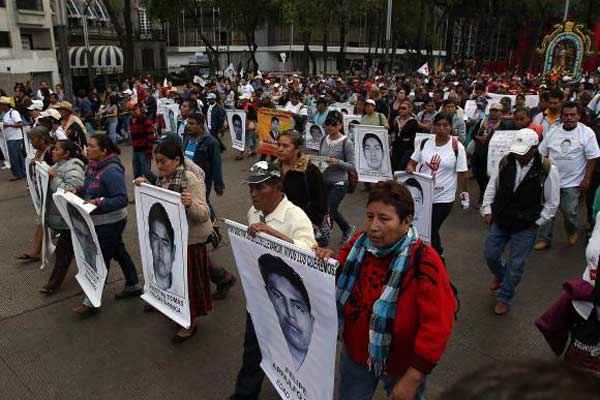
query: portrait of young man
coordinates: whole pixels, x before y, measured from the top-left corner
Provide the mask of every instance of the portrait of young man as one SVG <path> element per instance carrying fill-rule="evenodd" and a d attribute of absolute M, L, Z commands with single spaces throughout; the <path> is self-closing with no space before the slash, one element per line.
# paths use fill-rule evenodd
<path fill-rule="evenodd" d="M 363 136 L 362 142 L 362 151 L 367 167 L 369 171 L 382 171 L 384 156 L 385 155 L 382 141 L 376 134 L 368 133 Z"/>
<path fill-rule="evenodd" d="M 232 123 L 236 141 L 240 141 L 242 140 L 243 132 L 242 120 L 240 116 L 241 115 L 235 114 L 232 117 Z"/>
<path fill-rule="evenodd" d="M 98 252 L 90 229 L 88 225 L 78 209 L 70 203 L 67 203 L 67 211 L 68 211 L 72 226 L 72 234 L 74 234 L 80 246 L 84 260 L 96 273 L 97 271 L 96 261 Z"/>
<path fill-rule="evenodd" d="M 148 216 L 148 232 L 149 242 L 152 258 L 153 274 L 155 283 L 160 289 L 169 291 L 173 285 L 173 267 L 176 253 L 176 249 L 174 231 L 167 212 L 161 203 L 154 203 L 150 209 Z"/>
<path fill-rule="evenodd" d="M 269 299 L 273 305 L 282 332 L 286 342 L 296 371 L 300 369 L 307 355 L 311 342 L 315 320 L 311 312 L 311 305 L 307 290 L 300 276 L 280 258 L 269 254 L 264 254 L 258 258 L 259 267 Z"/>

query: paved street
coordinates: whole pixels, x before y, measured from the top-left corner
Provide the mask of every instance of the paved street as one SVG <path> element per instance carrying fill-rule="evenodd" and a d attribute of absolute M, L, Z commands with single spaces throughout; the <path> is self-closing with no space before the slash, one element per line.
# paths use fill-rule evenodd
<path fill-rule="evenodd" d="M 15 258 L 26 246 L 34 230 L 35 218 L 28 191 L 23 183 L 8 183 L 10 172 L 0 171 L 0 335 L 0 399 L 143 399 L 147 400 L 192 399 L 221 400 L 231 393 L 241 357 L 245 318 L 243 294 L 238 284 L 226 300 L 215 304 L 215 310 L 201 321 L 197 335 L 183 345 L 173 346 L 169 340 L 177 327 L 158 314 L 142 313 L 142 300 L 114 301 L 114 295 L 123 285 L 121 270 L 113 266 L 104 295 L 102 312 L 94 318 L 81 321 L 71 310 L 81 299 L 81 290 L 73 277 L 74 265 L 60 293 L 47 298 L 38 292 L 50 274 L 49 269 L 40 271 L 39 264 L 20 264 Z M 429 395 L 433 398 L 463 374 L 491 363 L 534 358 L 551 359 L 552 355 L 532 322 L 557 296 L 564 280 L 583 271 L 584 248 L 582 243 L 567 249 L 563 229 L 557 229 L 557 239 L 551 251 L 534 254 L 529 260 L 525 277 L 512 312 L 501 318 L 492 313 L 494 299 L 487 290 L 490 277 L 482 258 L 484 229 L 476 210 L 463 211 L 457 206 L 442 231 L 451 278 L 459 290 L 461 309 L 450 345 L 442 360 L 429 379 Z M 224 197 L 213 199 L 219 216 L 244 222 L 249 203 L 247 190 L 241 179 L 251 161 L 234 162 L 231 150 L 224 155 L 226 190 Z M 366 196 L 362 191 L 346 198 L 342 209 L 353 223 L 360 224 Z M 137 241 L 134 206 L 130 204 L 126 243 L 140 271 L 141 266 Z M 225 243 L 213 256 L 217 263 L 235 271 L 229 245 Z M 270 384 L 265 384 L 262 399 L 278 399 Z M 124 147 L 124 161 L 130 171 L 130 147 Z M 336 230 L 334 242 L 340 237 Z"/>

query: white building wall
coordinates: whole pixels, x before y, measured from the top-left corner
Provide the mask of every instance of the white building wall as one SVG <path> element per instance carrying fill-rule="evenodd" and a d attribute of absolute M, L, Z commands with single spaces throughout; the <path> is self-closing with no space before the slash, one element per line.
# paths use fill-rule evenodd
<path fill-rule="evenodd" d="M 16 9 L 16 4 L 14 0 L 6 0 L 6 8 L 0 8 L 0 30 L 10 31 L 11 48 L 0 48 L 0 73 L 3 77 L 4 82 L 8 82 L 7 76 L 15 75 L 15 81 L 22 80 L 23 74 L 29 74 L 32 78 L 34 73 L 46 73 L 51 76 L 53 85 L 59 83 L 60 79 L 56 56 L 50 0 L 43 0 L 43 12 Z M 49 32 L 49 50 L 24 50 L 21 35 L 21 29 L 32 31 L 39 29 Z M 9 91 L 12 92 L 12 87 L 6 87 Z"/>

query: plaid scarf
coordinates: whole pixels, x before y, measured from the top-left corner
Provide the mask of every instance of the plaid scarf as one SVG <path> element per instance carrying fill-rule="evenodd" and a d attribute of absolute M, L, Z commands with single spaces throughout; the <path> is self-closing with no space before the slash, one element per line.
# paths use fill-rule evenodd
<path fill-rule="evenodd" d="M 342 310 L 349 297 L 358 278 L 366 251 L 377 257 L 395 256 L 390 265 L 390 274 L 380 297 L 374 304 L 370 324 L 368 350 L 369 354 L 368 363 L 369 368 L 378 377 L 383 374 L 389 353 L 392 337 L 392 329 L 393 321 L 396 315 L 396 307 L 400 284 L 402 277 L 407 265 L 410 246 L 417 240 L 417 232 L 411 227 L 405 237 L 392 246 L 383 249 L 374 247 L 364 232 L 354 244 L 345 263 L 337 282 L 336 299 L 340 326 L 343 326 L 343 317 Z"/>
<path fill-rule="evenodd" d="M 159 177 L 157 182 L 158 186 L 162 187 L 175 192 L 181 193 L 187 189 L 188 185 L 187 177 L 185 175 L 185 168 L 182 163 L 171 175 L 164 177 Z"/>

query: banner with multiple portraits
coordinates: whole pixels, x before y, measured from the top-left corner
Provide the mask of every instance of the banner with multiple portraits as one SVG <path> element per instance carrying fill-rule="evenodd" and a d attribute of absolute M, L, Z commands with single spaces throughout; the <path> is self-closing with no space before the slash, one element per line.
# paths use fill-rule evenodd
<path fill-rule="evenodd" d="M 500 130 L 494 132 L 489 142 L 488 148 L 487 171 L 488 176 L 492 177 L 496 175 L 500 160 L 509 152 L 509 151 L 514 138 L 518 131 L 516 130 L 508 130 L 500 131 Z"/>
<path fill-rule="evenodd" d="M 417 230 L 420 239 L 427 243 L 431 243 L 431 235 L 432 213 L 433 202 L 434 180 L 430 175 L 415 173 L 410 173 L 399 171 L 394 174 L 395 180 L 403 183 L 410 193 L 413 199 L 414 207 L 413 227 Z"/>
<path fill-rule="evenodd" d="M 306 149 L 315 150 L 319 150 L 321 143 L 325 136 L 324 128 L 320 125 L 312 122 L 308 122 L 305 126 L 305 145 L 304 145 Z"/>
<path fill-rule="evenodd" d="M 510 98 L 512 107 L 516 104 L 516 99 L 517 95 L 508 94 L 490 93 L 488 92 L 486 95 L 488 102 L 486 110 L 486 114 L 489 114 L 489 109 L 493 103 L 500 103 L 502 98 L 506 97 Z M 525 103 L 526 107 L 530 108 L 534 108 L 538 106 L 539 102 L 539 95 L 535 94 L 536 95 L 525 95 Z"/>
<path fill-rule="evenodd" d="M 335 275 L 337 264 L 334 260 L 318 261 L 312 251 L 307 251 L 273 237 L 262 234 L 250 236 L 245 225 L 226 220 L 232 249 L 241 279 L 248 311 L 251 316 L 262 355 L 261 367 L 282 398 L 292 400 L 333 399 L 338 321 L 335 300 Z"/>
<path fill-rule="evenodd" d="M 56 192 L 53 196 L 54 201 L 62 217 L 69 227 L 78 271 L 75 277 L 86 295 L 94 307 L 100 307 L 103 290 L 108 272 L 102 254 L 101 249 L 90 213 L 97 207 L 87 203 L 73 193 L 61 191 Z"/>
<path fill-rule="evenodd" d="M 230 134 L 231 136 L 232 148 L 243 152 L 245 149 L 246 121 L 246 112 L 242 110 L 232 110 L 227 112 L 227 117 Z"/>
<path fill-rule="evenodd" d="M 144 278 L 144 293 L 141 298 L 169 318 L 185 328 L 189 328 L 191 324 L 187 270 L 188 224 L 184 206 L 182 202 L 180 193 L 170 191 L 153 185 L 143 184 L 135 187 L 135 200 L 138 234 Z"/>
<path fill-rule="evenodd" d="M 355 157 L 354 157 L 356 169 L 358 173 L 359 181 L 366 182 L 376 182 L 384 180 L 391 180 L 393 176 L 392 172 L 388 131 L 385 127 L 366 125 L 358 125 L 356 128 L 356 140 L 354 143 Z"/>

